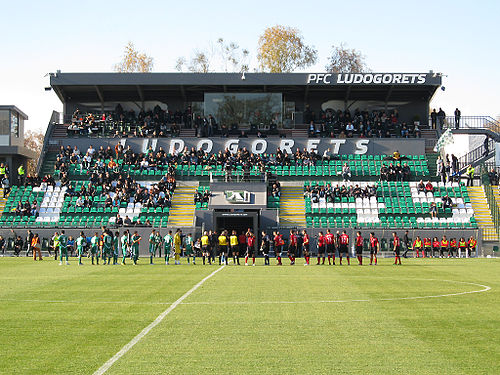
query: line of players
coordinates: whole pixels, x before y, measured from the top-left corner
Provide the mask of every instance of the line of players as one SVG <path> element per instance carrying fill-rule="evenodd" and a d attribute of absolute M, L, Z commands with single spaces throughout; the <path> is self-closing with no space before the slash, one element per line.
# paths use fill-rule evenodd
<path fill-rule="evenodd" d="M 249 259 L 255 267 L 257 237 L 249 229 L 239 235 L 234 229 L 230 234 L 226 229 L 219 235 L 214 231 L 205 231 L 201 237 L 195 241 L 190 233 L 185 237 L 179 228 L 174 235 L 171 230 L 162 238 L 159 230 L 153 229 L 148 239 L 150 264 L 157 255 L 161 258 L 163 249 L 165 265 L 168 265 L 173 255 L 176 265 L 180 263 L 181 255 L 183 251 L 188 263 L 196 264 L 196 257 L 201 255 L 203 264 L 215 262 L 215 257 L 219 258 L 219 264 L 229 264 L 228 259 L 232 256 L 234 265 L 240 265 L 240 256 L 245 256 L 245 265 L 249 265 Z M 127 229 L 121 237 L 119 231 L 113 234 L 111 230 L 103 228 L 102 233 L 95 232 L 94 236 L 87 238 L 82 230 L 74 244 L 80 266 L 86 252 L 93 264 L 99 264 L 100 259 L 106 264 L 118 264 L 120 252 L 121 254 L 121 264 L 125 265 L 128 256 L 135 265 L 139 257 L 139 249 L 142 238 L 136 230 L 133 234 Z M 442 240 L 416 237 L 412 245 L 408 237 L 408 233 L 404 234 L 403 243 L 394 231 L 391 248 L 395 256 L 395 264 L 401 264 L 401 251 L 405 249 L 403 257 L 412 249 L 417 257 L 435 257 L 438 253 L 440 257 L 469 256 L 476 250 L 477 242 L 472 236 L 468 241 L 463 237 L 456 241 L 453 237 L 450 241 L 444 235 Z M 264 265 L 270 265 L 269 255 L 272 247 L 276 258 L 276 265 L 282 265 L 282 257 L 286 254 L 290 261 L 290 265 L 294 265 L 299 251 L 299 233 L 291 229 L 286 250 L 285 240 L 280 232 L 276 230 L 270 237 L 264 230 L 261 234 L 259 251 L 264 257 Z M 320 231 L 317 237 L 317 265 L 324 264 L 327 258 L 329 265 L 335 265 L 336 253 L 341 266 L 344 256 L 349 266 L 350 262 L 349 249 L 350 239 L 345 230 L 334 234 L 328 229 L 325 234 Z M 61 266 L 64 256 L 68 264 L 68 238 L 62 230 L 60 235 L 57 231 L 52 239 L 55 252 L 59 252 Z M 305 266 L 309 265 L 312 254 L 310 237 L 305 229 L 300 234 L 302 253 L 305 260 Z M 370 254 L 370 265 L 378 263 L 377 255 L 380 251 L 380 242 L 373 232 L 369 234 L 368 250 Z M 353 243 L 359 266 L 363 264 L 364 239 L 358 230 Z"/>

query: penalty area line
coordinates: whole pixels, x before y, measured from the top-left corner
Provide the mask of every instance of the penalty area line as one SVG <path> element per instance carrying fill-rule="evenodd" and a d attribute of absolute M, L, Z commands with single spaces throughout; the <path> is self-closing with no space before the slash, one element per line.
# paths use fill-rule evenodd
<path fill-rule="evenodd" d="M 204 278 L 195 285 L 177 300 L 173 303 L 164 311 L 151 323 L 146 327 L 119 351 L 98 369 L 94 373 L 94 375 L 101 375 L 107 372 L 110 367 L 122 357 L 136 344 L 143 338 L 155 327 L 173 310 L 195 291 L 201 286 L 209 279 L 225 267 L 224 265 L 219 268 Z"/>

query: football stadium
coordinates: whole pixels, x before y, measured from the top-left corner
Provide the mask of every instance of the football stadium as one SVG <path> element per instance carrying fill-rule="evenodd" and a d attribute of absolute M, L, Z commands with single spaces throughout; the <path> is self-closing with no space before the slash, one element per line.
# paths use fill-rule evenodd
<path fill-rule="evenodd" d="M 51 112 L 38 154 L 27 146 L 26 114 L 21 103 L 0 105 L 0 280 L 1 374 L 498 374 L 500 370 L 500 284 L 499 267 L 500 213 L 499 166 L 500 122 L 494 116 L 447 114 L 432 102 L 452 78 L 436 72 L 328 72 L 322 71 L 250 72 L 63 72 L 48 73 L 46 91 L 56 95 L 62 109 Z"/>

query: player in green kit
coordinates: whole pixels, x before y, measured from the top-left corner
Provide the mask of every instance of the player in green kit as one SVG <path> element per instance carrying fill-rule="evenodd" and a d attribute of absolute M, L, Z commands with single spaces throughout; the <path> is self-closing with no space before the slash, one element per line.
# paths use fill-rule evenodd
<path fill-rule="evenodd" d="M 143 238 L 137 233 L 139 232 L 135 231 L 133 237 L 132 235 L 131 244 L 131 256 L 135 266 L 136 264 L 137 266 L 137 261 L 139 257 L 139 253 L 140 241 Z"/>
<path fill-rule="evenodd" d="M 170 230 L 167 235 L 164 236 L 163 242 L 165 254 L 165 264 L 168 265 L 169 263 L 170 254 L 173 246 L 173 240 L 172 231 Z"/>
<path fill-rule="evenodd" d="M 153 229 L 149 237 L 149 246 L 150 260 L 150 264 L 153 265 L 153 258 L 155 254 L 156 250 L 156 231 Z"/>
<path fill-rule="evenodd" d="M 125 262 L 130 246 L 130 239 L 129 232 L 130 231 L 126 230 L 121 238 L 121 242 L 122 258 L 122 262 L 121 264 L 123 265 L 127 264 Z"/>
<path fill-rule="evenodd" d="M 189 233 L 185 239 L 184 242 L 185 248 L 185 252 L 187 259 L 188 265 L 190 262 L 190 258 L 192 255 L 193 260 L 193 264 L 195 264 L 196 255 L 195 254 L 193 251 L 193 241 L 191 233 Z"/>
<path fill-rule="evenodd" d="M 90 249 L 92 262 L 92 265 L 94 265 L 94 257 L 95 257 L 97 265 L 99 264 L 99 244 L 100 240 L 97 231 L 94 236 L 91 239 L 91 245 Z"/>
<path fill-rule="evenodd" d="M 66 236 L 64 231 L 62 231 L 60 236 L 59 237 L 59 245 L 60 261 L 59 265 L 62 265 L 63 258 L 63 254 L 65 256 L 66 264 L 67 265 L 69 265 L 68 256 L 67 245 L 68 241 L 68 237 Z"/>
<path fill-rule="evenodd" d="M 76 240 L 76 244 L 78 256 L 78 264 L 81 265 L 82 265 L 82 258 L 86 243 L 86 239 L 83 230 L 80 234 L 80 235 Z"/>
<path fill-rule="evenodd" d="M 103 237 L 103 248 L 102 252 L 103 260 L 103 264 L 107 264 L 109 265 L 111 260 L 112 255 L 112 251 L 113 241 L 111 234 L 108 230 L 104 230 Z M 107 259 L 107 263 L 106 262 Z"/>
<path fill-rule="evenodd" d="M 120 236 L 119 238 L 119 233 L 117 230 L 113 238 L 113 265 L 117 265 L 118 264 L 119 246 Z"/>
<path fill-rule="evenodd" d="M 162 257 L 161 253 L 162 254 L 161 246 L 162 238 L 160 232 L 160 230 L 156 230 L 155 235 L 154 241 L 155 243 L 155 252 L 154 254 L 156 258 L 156 253 L 158 250 L 158 257 L 160 258 Z"/>

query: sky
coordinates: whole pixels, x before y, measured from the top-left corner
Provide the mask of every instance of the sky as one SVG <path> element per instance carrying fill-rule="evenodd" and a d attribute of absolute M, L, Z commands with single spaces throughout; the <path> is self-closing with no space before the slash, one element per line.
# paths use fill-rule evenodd
<path fill-rule="evenodd" d="M 430 107 L 443 108 L 450 116 L 457 106 L 463 115 L 500 115 L 499 95 L 500 72 L 497 68 L 500 57 L 498 42 L 500 35 L 500 1 L 349 1 L 268 1 L 254 0 L 250 2 L 226 1 L 113 1 L 11 1 L 3 3 L 0 27 L 1 42 L 0 57 L 0 105 L 15 105 L 28 115 L 27 129 L 45 129 L 53 110 L 62 111 L 62 105 L 54 92 L 43 90 L 49 83 L 47 73 L 59 70 L 63 72 L 110 72 L 121 58 L 127 41 L 132 41 L 137 49 L 154 57 L 154 72 L 173 72 L 178 56 L 191 56 L 194 49 L 204 49 L 221 37 L 250 50 L 252 65 L 256 66 L 256 53 L 258 38 L 265 28 L 279 24 L 299 28 L 307 44 L 316 47 L 319 57 L 317 64 L 305 70 L 311 72 L 323 72 L 332 46 L 343 43 L 362 52 L 369 68 L 374 72 L 441 72 L 446 91 L 438 90 Z"/>

